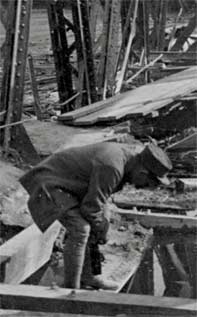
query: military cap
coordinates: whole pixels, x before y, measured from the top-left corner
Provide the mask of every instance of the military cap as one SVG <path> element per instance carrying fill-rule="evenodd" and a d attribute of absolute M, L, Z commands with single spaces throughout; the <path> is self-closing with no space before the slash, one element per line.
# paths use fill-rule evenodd
<path fill-rule="evenodd" d="M 145 168 L 150 172 L 155 175 L 160 182 L 166 185 L 170 183 L 166 175 L 172 169 L 172 165 L 171 161 L 168 156 L 161 148 L 156 145 L 152 143 L 147 145 L 141 153 L 142 163 Z"/>

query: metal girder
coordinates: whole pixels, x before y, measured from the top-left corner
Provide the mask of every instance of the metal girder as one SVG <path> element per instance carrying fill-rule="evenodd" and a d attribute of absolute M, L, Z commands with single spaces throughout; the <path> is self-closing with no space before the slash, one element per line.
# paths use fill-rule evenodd
<path fill-rule="evenodd" d="M 48 14 L 53 51 L 56 70 L 57 81 L 60 100 L 63 103 L 74 95 L 74 90 L 77 88 L 80 94 L 78 101 L 80 97 L 80 104 L 76 105 L 73 105 L 73 101 L 69 104 L 68 102 L 61 112 L 71 111 L 73 107 L 78 107 L 84 104 L 95 102 L 97 99 L 97 95 L 95 79 L 95 72 L 92 42 L 89 18 L 89 2 L 86 0 L 73 0 L 71 3 L 73 21 L 71 21 L 65 16 L 64 7 L 64 3 L 61 1 L 50 1 L 48 4 Z M 71 55 L 76 48 L 78 62 L 77 71 L 73 66 L 70 59 Z M 74 35 L 74 41 L 72 44 L 68 43 L 67 32 L 72 31 Z M 83 99 L 82 92 L 85 89 L 87 98 Z M 75 83 L 72 75 L 76 75 L 77 72 L 77 78 Z"/>
<path fill-rule="evenodd" d="M 6 33 L 6 56 L 4 60 L 2 87 L 0 112 L 4 113 L 0 123 L 6 127 L 0 130 L 1 132 L 1 140 L 3 143 L 5 153 L 7 156 L 10 152 L 17 153 L 31 163 L 39 160 L 38 156 L 22 124 L 21 117 L 22 119 L 22 111 L 24 88 L 27 55 L 29 35 L 30 20 L 32 4 L 32 0 L 12 0 L 9 4 L 8 10 L 10 19 L 9 17 Z M 21 122 L 21 124 L 16 124 L 17 122 Z"/>
<path fill-rule="evenodd" d="M 49 1 L 47 5 L 48 12 L 48 16 L 50 31 L 53 52 L 56 71 L 56 75 L 59 95 L 60 101 L 62 103 L 68 99 L 74 94 L 73 90 L 72 69 L 70 65 L 70 53 L 68 45 L 66 27 L 68 23 L 67 19 L 65 19 L 63 9 L 64 11 L 64 6 L 62 2 L 58 1 L 54 2 Z M 68 104 L 61 109 L 63 113 L 67 111 L 72 110 L 72 104 Z"/>

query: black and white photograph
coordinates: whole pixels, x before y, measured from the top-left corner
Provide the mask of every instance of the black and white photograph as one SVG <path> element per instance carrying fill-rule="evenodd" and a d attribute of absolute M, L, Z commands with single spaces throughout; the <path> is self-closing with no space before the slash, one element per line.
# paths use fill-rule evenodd
<path fill-rule="evenodd" d="M 0 0 L 0 317 L 197 317 L 197 79 L 197 0 Z"/>

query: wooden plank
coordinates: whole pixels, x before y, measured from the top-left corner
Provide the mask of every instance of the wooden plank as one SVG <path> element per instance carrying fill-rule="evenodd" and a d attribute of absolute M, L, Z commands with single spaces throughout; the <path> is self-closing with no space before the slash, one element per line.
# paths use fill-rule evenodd
<path fill-rule="evenodd" d="M 86 0 L 77 0 L 77 6 L 79 21 L 79 26 L 80 26 L 79 30 L 81 38 L 81 43 L 82 53 L 84 65 L 84 69 L 86 82 L 86 86 L 88 103 L 89 104 L 96 101 L 97 99 L 96 82 L 94 65 L 93 46 L 90 28 L 89 13 L 88 1 Z"/>
<path fill-rule="evenodd" d="M 122 31 L 122 38 L 121 45 L 118 56 L 116 68 L 116 73 L 121 67 L 121 63 L 123 62 L 125 53 L 126 45 L 129 36 L 130 28 L 130 24 L 132 13 L 134 9 L 134 1 L 130 1 L 129 6 L 125 3 L 122 3 L 121 8 L 121 13 Z"/>
<path fill-rule="evenodd" d="M 94 43 L 96 35 L 96 29 L 97 19 L 100 12 L 101 6 L 99 0 L 96 0 L 91 3 L 90 12 L 90 28 L 92 40 L 93 44 Z"/>
<path fill-rule="evenodd" d="M 114 102 L 119 100 L 123 97 L 120 94 L 115 96 L 114 96 L 106 100 L 99 101 L 90 105 L 83 107 L 79 109 L 75 110 L 72 111 L 67 114 L 63 114 L 59 116 L 58 115 L 58 120 L 63 121 L 71 121 L 80 117 L 82 117 L 93 113 L 97 111 L 101 110 L 105 108 L 110 104 L 110 105 Z"/>
<path fill-rule="evenodd" d="M 185 70 L 180 72 L 178 72 L 169 76 L 167 76 L 163 78 L 156 81 L 155 83 L 161 83 L 165 82 L 167 83 L 175 81 L 179 81 L 188 79 L 195 80 L 197 79 L 197 66 L 191 66 L 193 67 L 189 67 Z"/>
<path fill-rule="evenodd" d="M 149 5 L 148 1 L 144 0 L 142 4 L 143 6 L 143 23 L 144 41 L 144 63 L 146 66 L 149 62 L 149 52 L 150 48 L 149 37 Z M 150 75 L 149 71 L 145 71 L 144 77 L 145 81 L 145 83 L 150 82 Z"/>
<path fill-rule="evenodd" d="M 31 84 L 34 100 L 34 104 L 33 104 L 35 112 L 36 115 L 38 120 L 40 120 L 42 119 L 41 108 L 40 99 L 39 97 L 37 83 L 34 68 L 33 59 L 31 55 L 29 54 L 28 58 L 29 74 Z"/>
<path fill-rule="evenodd" d="M 137 72 L 128 79 L 127 80 L 127 81 L 125 82 L 130 83 L 143 72 L 144 72 L 154 65 L 157 61 L 161 59 L 162 55 L 162 54 L 160 55 L 155 59 L 148 64 L 147 64 L 139 69 Z"/>
<path fill-rule="evenodd" d="M 126 287 L 130 279 L 132 279 L 135 275 L 140 265 L 143 260 L 147 250 L 152 247 L 153 237 L 150 231 L 145 238 L 143 242 L 143 249 L 141 249 L 140 255 L 136 256 L 138 255 L 133 256 L 133 254 L 128 254 L 130 255 L 126 258 L 125 259 L 122 255 L 120 259 L 113 257 L 109 249 L 109 257 L 112 259 L 111 264 L 111 269 L 112 273 L 111 278 L 106 275 L 106 279 L 114 281 L 115 276 L 120 278 L 117 278 L 118 286 L 117 290 L 114 292 L 117 293 L 121 292 L 125 293 Z M 105 275 L 106 263 L 104 263 L 102 270 L 102 273 L 104 277 Z M 105 260 L 107 258 L 107 254 L 103 256 L 105 256 Z"/>
<path fill-rule="evenodd" d="M 120 209 L 116 212 L 120 215 L 124 217 L 128 220 L 136 220 L 147 227 L 160 227 L 164 228 L 164 227 L 176 229 L 186 228 L 189 229 L 197 229 L 197 219 L 196 217 L 192 217 L 181 215 L 164 214 L 160 213 L 153 213 L 137 212 L 130 210 L 126 210 Z"/>
<path fill-rule="evenodd" d="M 54 242 L 59 232 L 61 226 L 59 222 L 55 222 L 44 234 L 41 232 L 35 224 L 32 225 L 27 228 L 9 240 L 0 247 L 0 257 L 9 257 L 10 259 L 8 263 L 6 264 L 5 283 L 13 283 L 17 284 L 22 282 L 35 272 L 47 262 L 50 258 Z"/>
<path fill-rule="evenodd" d="M 170 50 L 172 42 L 172 40 L 173 40 L 177 29 L 177 25 L 180 19 L 183 12 L 183 7 L 181 7 L 177 15 L 176 16 L 172 30 L 171 30 L 168 42 L 167 49 Z"/>
<path fill-rule="evenodd" d="M 176 51 L 158 51 L 154 50 L 156 51 L 150 51 L 150 55 L 151 59 L 155 59 L 158 55 L 163 54 L 163 58 L 161 59 L 164 61 L 169 61 L 173 62 L 177 60 L 196 60 L 196 54 L 195 52 L 191 52 L 187 51 L 188 52 Z"/>
<path fill-rule="evenodd" d="M 96 315 L 72 314 L 59 313 L 41 312 L 35 312 L 24 310 L 7 310 L 4 309 L 0 310 L 0 316 L 4 317 L 8 316 L 9 317 L 96 317 Z M 144 313 L 143 315 L 137 315 L 137 317 L 144 317 Z M 132 315 L 132 317 L 136 317 L 136 315 Z M 102 317 L 108 317 L 106 316 L 99 316 Z M 160 317 L 159 315 L 158 317 Z"/>
<path fill-rule="evenodd" d="M 53 312 L 79 314 L 101 315 L 112 316 L 120 314 L 130 314 L 130 315 L 143 313 L 144 315 L 159 316 L 157 315 L 168 316 L 176 316 L 183 317 L 196 316 L 197 310 L 195 299 L 179 298 L 160 297 L 145 295 L 117 294 L 101 291 L 97 292 L 78 290 L 73 291 L 68 289 L 64 289 L 58 288 L 54 289 L 46 287 L 19 285 L 14 285 L 0 284 L 0 307 L 6 309 L 21 309 L 34 311 Z"/>
<path fill-rule="evenodd" d="M 0 309 L 0 316 L 4 317 L 8 316 L 9 317 L 96 317 L 96 315 L 91 315 L 73 314 L 56 313 L 42 312 L 35 312 L 24 310 L 6 310 L 2 309 L 1 311 Z M 106 316 L 100 316 L 103 317 L 108 317 Z M 138 314 L 137 317 L 140 317 Z M 144 316 L 145 315 L 141 316 L 144 317 Z M 136 316 L 131 316 L 134 317 Z"/>
<path fill-rule="evenodd" d="M 118 76 L 117 82 L 116 85 L 116 93 L 120 92 L 124 78 L 127 67 L 129 57 L 131 49 L 131 46 L 133 42 L 133 40 L 136 34 L 136 22 L 138 10 L 138 0 L 135 0 L 135 6 L 133 16 L 131 29 L 131 33 L 130 33 L 127 45 L 125 52 L 125 55 L 120 73 Z"/>
<path fill-rule="evenodd" d="M 108 37 L 106 60 L 105 74 L 103 92 L 103 98 L 106 99 L 107 92 L 111 94 L 109 95 L 114 95 L 115 78 L 117 61 L 118 57 L 119 47 L 119 43 L 118 38 L 119 40 L 120 26 L 119 28 L 120 20 L 120 9 L 121 1 L 117 0 L 112 0 L 111 6 L 110 19 Z"/>
<path fill-rule="evenodd" d="M 109 35 L 109 23 L 110 13 L 110 9 L 112 2 L 112 0 L 107 0 L 109 1 L 105 1 L 104 5 L 103 20 L 102 32 L 101 39 L 102 46 L 101 47 L 101 54 L 97 69 L 97 83 L 98 91 L 99 95 L 103 96 L 103 91 L 104 82 L 106 71 L 106 62 L 107 50 Z"/>
<path fill-rule="evenodd" d="M 195 79 L 192 75 L 192 80 L 186 79 L 180 82 L 178 80 L 169 86 L 164 82 L 157 81 L 152 84 L 142 86 L 136 89 L 123 94 L 121 94 L 121 99 L 114 101 L 111 107 L 107 106 L 102 116 L 100 114 L 98 117 L 98 121 L 112 120 L 116 120 L 122 117 L 124 117 L 125 113 L 128 115 L 128 113 L 137 115 L 138 114 L 145 112 L 146 114 L 151 111 L 152 107 L 157 106 L 154 104 L 150 104 L 153 103 L 158 102 L 157 108 L 159 108 L 159 103 L 161 100 L 161 107 L 169 103 L 169 98 L 175 99 L 180 97 L 180 91 L 182 95 L 186 94 L 194 90 L 196 86 L 197 82 L 197 78 Z M 140 105 L 144 105 L 146 109 L 140 109 Z M 170 75 L 166 78 L 172 78 Z M 149 99 L 151 95 L 152 99 Z M 195 67 L 195 68 L 197 72 L 197 68 Z M 186 75 L 189 73 L 187 71 Z M 149 106 L 146 105 L 149 104 Z"/>
<path fill-rule="evenodd" d="M 60 101 L 61 102 L 66 100 L 73 95 L 73 85 L 70 65 L 69 64 L 69 58 L 67 38 L 64 16 L 63 11 L 63 4 L 59 2 L 54 3 L 47 1 L 47 7 L 48 17 L 50 32 L 51 40 L 53 51 L 53 55 L 56 72 L 56 79 Z"/>
<path fill-rule="evenodd" d="M 158 48 L 159 50 L 163 50 L 164 49 L 165 39 L 165 32 L 166 20 L 167 8 L 167 4 L 168 6 L 167 0 L 161 0 L 160 7 L 160 19 L 159 23 L 158 40 Z"/>
<path fill-rule="evenodd" d="M 119 207 L 125 209 L 129 209 L 134 207 L 139 208 L 149 209 L 153 210 L 162 211 L 169 211 L 167 210 L 174 211 L 183 211 L 188 210 L 178 205 L 172 205 L 163 203 L 149 202 L 144 201 L 132 200 L 124 198 L 124 199 L 114 197 L 113 200 L 114 203 Z"/>
<path fill-rule="evenodd" d="M 171 50 L 173 51 L 182 50 L 184 44 L 188 38 L 192 33 L 195 29 L 197 25 L 197 15 L 196 10 L 194 10 L 194 14 L 190 19 L 187 26 L 186 27 L 183 32 L 178 38 L 174 45 L 172 46 Z"/>
<path fill-rule="evenodd" d="M 114 104 L 113 108 L 114 110 L 112 114 L 112 109 L 106 109 L 106 116 L 109 114 L 113 115 L 116 114 L 120 114 L 122 110 L 128 111 L 130 110 L 125 108 L 129 107 L 133 107 L 134 105 L 138 106 L 140 104 L 150 104 L 150 110 L 151 108 L 151 103 L 157 101 L 162 101 L 166 99 L 171 98 L 177 99 L 181 95 L 186 94 L 196 89 L 197 81 L 197 77 L 191 80 L 186 78 L 184 81 L 175 81 L 169 85 L 166 83 L 159 83 L 155 82 L 154 84 L 145 85 L 138 88 L 130 92 L 129 96 L 124 98 L 124 95 L 121 101 L 116 103 L 117 105 L 116 110 Z"/>
<path fill-rule="evenodd" d="M 181 140 L 176 142 L 176 143 L 170 145 L 165 149 L 168 151 L 177 151 L 192 150 L 190 149 L 194 150 L 196 149 L 197 141 L 197 132 L 195 133 L 193 133 L 193 134 L 186 137 Z"/>
<path fill-rule="evenodd" d="M 13 47 L 11 56 L 7 56 L 10 57 L 9 62 L 10 66 L 9 73 L 10 71 L 9 77 L 10 77 L 8 85 L 9 89 L 9 93 L 8 100 L 6 100 L 7 106 L 7 110 L 5 123 L 7 127 L 4 132 L 4 141 L 3 139 L 5 153 L 8 153 L 11 136 L 11 131 L 12 131 L 9 126 L 10 122 L 11 124 L 13 120 L 13 116 L 12 114 L 15 108 L 15 113 L 17 113 L 15 106 L 14 99 L 16 92 L 16 81 L 15 83 L 16 77 L 17 69 L 16 65 L 18 65 L 18 59 L 17 61 L 18 54 L 19 36 L 18 36 L 21 20 L 20 22 L 20 17 L 22 6 L 22 1 L 18 1 L 18 3 L 15 2 L 13 5 L 15 8 L 16 6 L 15 11 L 11 17 L 12 22 L 15 29 L 15 31 L 14 35 L 9 44 L 9 45 Z M 4 91 L 4 87 L 2 87 L 2 91 Z M 10 35 L 6 35 L 7 38 Z"/>
<path fill-rule="evenodd" d="M 151 14 L 153 21 L 153 26 L 151 34 L 150 33 L 151 39 L 151 45 L 154 49 L 155 48 L 158 46 L 158 42 L 159 24 L 160 10 L 160 6 L 161 0 L 157 0 L 159 1 L 151 1 L 150 5 L 151 9 Z"/>
<path fill-rule="evenodd" d="M 135 274 L 131 280 L 128 287 L 127 292 L 128 293 L 148 295 L 154 295 L 154 290 L 153 269 L 153 248 L 148 248 L 144 254 L 142 261 L 139 266 Z"/>

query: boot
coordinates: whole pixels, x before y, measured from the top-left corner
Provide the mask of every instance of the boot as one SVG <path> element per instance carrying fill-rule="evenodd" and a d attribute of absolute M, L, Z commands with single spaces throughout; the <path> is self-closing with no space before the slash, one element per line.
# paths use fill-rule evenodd
<path fill-rule="evenodd" d="M 101 275 L 97 275 L 97 276 L 92 275 L 85 278 L 82 278 L 81 283 L 81 288 L 84 289 L 92 288 L 97 290 L 101 289 L 103 290 L 107 290 L 116 291 L 118 288 L 118 284 L 116 283 L 103 278 Z"/>
<path fill-rule="evenodd" d="M 118 289 L 118 284 L 116 283 L 103 278 L 101 274 L 97 275 L 93 275 L 92 270 L 90 253 L 90 249 L 88 245 L 87 244 L 86 250 L 84 263 L 83 270 L 81 278 L 81 288 L 88 289 L 88 288 L 108 290 L 112 290 L 114 291 Z"/>

